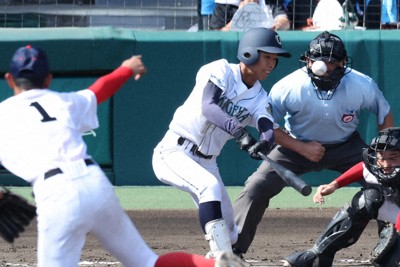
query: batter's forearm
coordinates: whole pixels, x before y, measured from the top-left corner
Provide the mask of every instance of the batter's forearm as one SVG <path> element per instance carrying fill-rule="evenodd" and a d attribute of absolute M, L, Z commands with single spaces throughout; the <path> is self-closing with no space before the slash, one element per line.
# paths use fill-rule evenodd
<path fill-rule="evenodd" d="M 230 134 L 233 135 L 240 129 L 243 127 L 236 118 L 229 115 L 220 108 L 217 104 L 222 94 L 222 90 L 213 83 L 210 80 L 205 87 L 203 92 L 202 103 L 202 113 L 207 119 L 209 121 L 218 127 Z"/>
<path fill-rule="evenodd" d="M 260 136 L 259 139 L 260 141 L 264 140 L 268 142 L 270 147 L 272 147 L 272 146 L 275 141 L 273 126 L 273 122 L 268 119 L 264 117 L 258 120 L 258 128 L 260 132 Z"/>
<path fill-rule="evenodd" d="M 103 102 L 109 98 L 113 95 L 125 84 L 128 79 L 132 77 L 134 73 L 129 67 L 121 66 L 109 74 L 101 77 L 92 84 L 88 89 L 94 92 L 96 96 L 97 102 L 99 104 Z"/>

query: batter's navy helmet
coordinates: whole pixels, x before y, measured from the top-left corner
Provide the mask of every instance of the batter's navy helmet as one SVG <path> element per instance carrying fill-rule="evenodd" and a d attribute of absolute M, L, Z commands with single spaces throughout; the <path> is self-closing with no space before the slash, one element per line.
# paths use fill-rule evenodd
<path fill-rule="evenodd" d="M 258 61 L 259 57 L 259 51 L 276 54 L 287 58 L 291 57 L 291 54 L 282 48 L 282 44 L 279 35 L 273 30 L 266 28 L 252 28 L 245 32 L 241 39 L 239 43 L 238 52 L 237 56 L 240 61 L 247 65 L 253 65 Z"/>

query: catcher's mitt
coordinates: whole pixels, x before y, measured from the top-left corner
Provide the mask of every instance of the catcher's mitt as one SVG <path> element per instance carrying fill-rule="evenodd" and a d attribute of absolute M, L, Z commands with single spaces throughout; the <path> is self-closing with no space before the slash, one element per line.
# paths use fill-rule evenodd
<path fill-rule="evenodd" d="M 392 248 L 397 239 L 398 235 L 394 226 L 392 223 L 387 223 L 381 231 L 379 235 L 379 240 L 377 244 L 371 253 L 371 259 L 370 257 L 371 262 L 375 262 L 377 263 L 386 256 L 387 252 Z"/>
<path fill-rule="evenodd" d="M 36 215 L 36 207 L 32 205 L 26 200 L 20 196 L 13 193 L 5 187 L 0 187 L 0 235 L 8 242 L 12 243 L 25 229 L 30 223 Z"/>

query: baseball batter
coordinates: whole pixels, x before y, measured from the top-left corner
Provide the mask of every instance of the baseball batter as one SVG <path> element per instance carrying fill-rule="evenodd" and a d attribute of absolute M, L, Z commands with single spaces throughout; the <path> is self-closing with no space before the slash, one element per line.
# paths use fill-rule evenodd
<path fill-rule="evenodd" d="M 317 203 L 324 204 L 324 197 L 333 193 L 340 188 L 363 179 L 369 184 L 367 189 L 363 189 L 356 194 L 348 205 L 344 207 L 335 215 L 313 247 L 309 250 L 295 253 L 287 257 L 287 266 L 306 267 L 331 267 L 337 251 L 355 244 L 368 224 L 370 220 L 378 219 L 387 223 L 381 233 L 381 238 L 371 255 L 372 266 L 391 267 L 400 265 L 400 238 L 399 234 L 400 228 L 400 126 L 382 130 L 377 137 L 373 139 L 369 148 L 364 150 L 364 161 L 356 165 L 329 184 L 321 185 L 312 199 Z M 394 230 L 394 224 L 397 231 Z"/>
<path fill-rule="evenodd" d="M 284 129 L 275 129 L 275 140 L 278 145 L 270 152 L 269 157 L 295 173 L 300 174 L 327 169 L 343 173 L 351 167 L 362 160 L 362 149 L 367 146 L 356 130 L 359 124 L 359 117 L 362 110 L 370 111 L 376 116 L 378 128 L 381 129 L 394 126 L 389 104 L 375 82 L 369 77 L 351 68 L 344 44 L 338 36 L 327 32 L 320 33 L 310 42 L 308 51 L 300 59 L 304 66 L 283 78 L 274 85 L 270 92 L 273 114 L 276 122 L 284 122 Z M 235 202 L 234 207 L 239 233 L 238 241 L 234 246 L 234 251 L 238 254 L 246 253 L 255 236 L 257 227 L 262 218 L 271 198 L 280 193 L 283 188 L 287 185 L 266 162 L 262 162 L 258 169 L 247 180 L 244 188 Z M 313 74 L 312 65 L 319 61 L 324 61 L 326 68 L 318 68 L 320 75 Z"/>
<path fill-rule="evenodd" d="M 273 120 L 270 108 L 270 101 L 259 81 L 266 79 L 276 66 L 278 56 L 290 57 L 289 53 L 282 49 L 279 36 L 275 31 L 264 28 L 253 28 L 245 33 L 239 42 L 238 53 L 239 64 L 228 63 L 225 59 L 218 60 L 201 67 L 196 76 L 196 83 L 193 90 L 185 102 L 176 111 L 164 137 L 154 150 L 153 159 L 153 168 L 158 179 L 190 194 L 199 210 L 199 218 L 201 227 L 210 246 L 208 257 L 215 257 L 222 251 L 232 251 L 231 245 L 235 243 L 237 238 L 237 230 L 234 220 L 232 205 L 220 175 L 216 160 L 226 142 L 230 139 L 235 138 L 241 149 L 247 151 L 252 158 L 259 159 L 258 152 L 267 154 L 273 142 Z M 246 131 L 245 126 L 255 127 L 261 133 L 258 142 Z"/>
<path fill-rule="evenodd" d="M 231 264 L 236 259 L 226 254 L 219 258 L 217 264 L 212 260 L 207 260 L 202 256 L 183 253 L 173 253 L 158 257 L 148 246 L 142 238 L 128 216 L 122 208 L 110 182 L 102 170 L 87 153 L 87 147 L 82 138 L 83 133 L 98 127 L 97 105 L 110 97 L 133 75 L 138 79 L 147 72 L 139 56 L 134 56 L 124 61 L 114 72 L 99 79 L 88 89 L 66 93 L 60 93 L 48 89 L 52 78 L 47 57 L 44 51 L 37 47 L 26 46 L 18 49 L 12 57 L 9 73 L 4 74 L 8 84 L 15 94 L 0 104 L 0 122 L 2 126 L 0 133 L 0 163 L 11 172 L 32 184 L 37 208 L 38 247 L 37 252 L 39 267 L 69 267 L 78 265 L 87 234 L 91 232 L 111 254 L 115 256 L 125 266 L 137 267 L 196 266 L 242 266 L 238 264 Z"/>

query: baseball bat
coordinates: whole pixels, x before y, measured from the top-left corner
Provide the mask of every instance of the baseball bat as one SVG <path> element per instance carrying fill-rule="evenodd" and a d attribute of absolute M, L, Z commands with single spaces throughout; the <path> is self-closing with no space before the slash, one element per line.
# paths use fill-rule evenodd
<path fill-rule="evenodd" d="M 311 186 L 304 182 L 299 176 L 294 173 L 268 157 L 259 151 L 258 154 L 263 160 L 267 161 L 270 165 L 277 173 L 288 185 L 293 187 L 293 188 L 304 196 L 307 196 L 311 194 L 312 190 Z"/>

